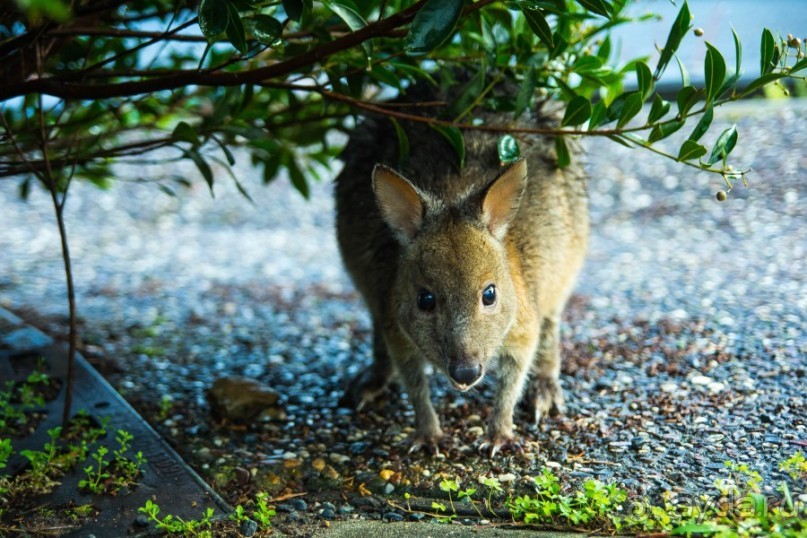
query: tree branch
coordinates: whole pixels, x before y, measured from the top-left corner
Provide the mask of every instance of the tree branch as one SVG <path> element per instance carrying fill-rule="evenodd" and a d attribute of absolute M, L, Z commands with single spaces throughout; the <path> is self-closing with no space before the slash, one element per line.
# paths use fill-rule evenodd
<path fill-rule="evenodd" d="M 240 72 L 226 73 L 201 72 L 196 70 L 186 71 L 173 75 L 146 80 L 89 86 L 78 84 L 70 84 L 59 80 L 55 77 L 34 79 L 0 88 L 0 101 L 34 93 L 43 94 L 66 99 L 105 99 L 178 89 L 189 85 L 210 86 L 235 86 L 250 83 L 259 83 L 274 78 L 286 75 L 296 70 L 321 61 L 339 52 L 361 44 L 369 39 L 386 36 L 392 31 L 410 22 L 426 0 L 420 0 L 412 6 L 386 19 L 381 20 L 317 48 L 284 61 L 264 67 Z M 492 0 L 480 0 L 475 6 Z"/>

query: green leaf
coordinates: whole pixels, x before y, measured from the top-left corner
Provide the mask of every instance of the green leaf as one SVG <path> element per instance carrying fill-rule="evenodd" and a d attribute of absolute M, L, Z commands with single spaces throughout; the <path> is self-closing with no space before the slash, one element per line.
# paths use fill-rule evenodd
<path fill-rule="evenodd" d="M 531 106 L 537 84 L 536 71 L 534 67 L 530 67 L 524 76 L 524 79 L 520 86 L 516 101 L 514 113 L 514 118 L 518 118 Z"/>
<path fill-rule="evenodd" d="M 227 27 L 228 19 L 228 8 L 226 0 L 201 0 L 198 13 L 200 30 L 206 39 L 211 40 L 225 31 Z"/>
<path fill-rule="evenodd" d="M 268 46 L 276 45 L 283 31 L 283 26 L 278 20 L 271 16 L 262 14 L 258 14 L 253 16 L 254 24 L 252 31 L 255 38 L 261 43 Z"/>
<path fill-rule="evenodd" d="M 612 135 L 606 135 L 607 137 L 608 138 L 615 142 L 616 142 L 625 147 L 632 149 L 635 147 L 630 144 L 630 143 L 623 138 L 624 136 L 628 134 L 628 133 L 623 134 L 622 136 L 610 134 Z"/>
<path fill-rule="evenodd" d="M 226 33 L 228 40 L 232 43 L 234 47 L 242 53 L 248 52 L 248 47 L 246 41 L 245 30 L 237 9 L 233 4 L 229 3 L 227 4 L 228 16 L 228 21 L 226 29 Z"/>
<path fill-rule="evenodd" d="M 694 86 L 686 86 L 680 90 L 677 96 L 677 103 L 680 117 L 684 117 L 687 113 L 697 102 L 699 100 L 700 94 Z"/>
<path fill-rule="evenodd" d="M 677 131 L 684 125 L 684 121 L 672 121 L 664 123 L 654 125 L 648 138 L 648 142 L 653 143 L 668 137 Z"/>
<path fill-rule="evenodd" d="M 398 163 L 400 167 L 408 160 L 410 152 L 410 147 L 408 137 L 406 133 L 395 118 L 390 118 L 395 130 L 398 142 Z"/>
<path fill-rule="evenodd" d="M 521 156 L 520 150 L 517 142 L 515 138 L 509 134 L 501 137 L 498 143 L 498 151 L 499 161 L 502 166 L 510 164 L 518 160 Z"/>
<path fill-rule="evenodd" d="M 236 161 L 235 157 L 228 147 L 216 137 L 212 136 L 213 140 L 219 145 L 225 155 L 227 161 L 230 166 L 235 165 Z"/>
<path fill-rule="evenodd" d="M 677 159 L 679 161 L 686 161 L 700 158 L 707 153 L 707 149 L 702 145 L 692 140 L 686 140 L 681 147 Z"/>
<path fill-rule="evenodd" d="M 722 132 L 716 141 L 708 160 L 708 164 L 712 165 L 726 158 L 734 148 L 738 139 L 738 133 L 735 125 L 734 125 Z"/>
<path fill-rule="evenodd" d="M 479 69 L 462 89 L 445 114 L 457 122 L 470 112 L 469 108 L 474 102 L 483 90 L 485 86 L 485 71 L 484 67 Z"/>
<path fill-rule="evenodd" d="M 343 20 L 348 27 L 354 32 L 367 26 L 367 21 L 352 7 L 341 2 L 325 0 L 322 3 Z M 372 58 L 372 46 L 370 40 L 365 40 L 361 45 L 365 53 L 366 58 L 369 66 Z"/>
<path fill-rule="evenodd" d="M 208 163 L 204 159 L 202 155 L 195 149 L 190 149 L 185 152 L 185 155 L 193 161 L 202 175 L 210 190 L 211 196 L 214 196 L 213 188 L 214 180 L 212 171 Z"/>
<path fill-rule="evenodd" d="M 465 0 L 426 0 L 425 4 L 420 8 L 410 26 L 404 45 L 404 49 L 407 55 L 412 56 L 425 55 L 439 46 L 451 36 L 461 15 Z"/>
<path fill-rule="evenodd" d="M 736 31 L 733 26 L 731 26 L 735 48 L 735 75 L 739 78 L 741 74 L 742 52 L 742 47 L 740 39 Z"/>
<path fill-rule="evenodd" d="M 710 126 L 713 119 L 714 113 L 713 107 L 709 105 L 693 131 L 687 140 L 694 141 L 698 141 L 706 132 Z"/>
<path fill-rule="evenodd" d="M 303 0 L 282 0 L 282 3 L 284 10 L 290 19 L 299 22 L 302 16 L 304 9 Z"/>
<path fill-rule="evenodd" d="M 793 65 L 790 70 L 790 74 L 795 74 L 795 73 L 804 69 L 807 68 L 807 57 L 804 57 Z"/>
<path fill-rule="evenodd" d="M 609 19 L 611 18 L 612 6 L 608 4 L 605 0 L 576 0 L 578 3 L 588 10 L 603 16 Z"/>
<path fill-rule="evenodd" d="M 581 125 L 590 118 L 592 110 L 591 103 L 588 98 L 578 95 L 573 98 L 567 107 L 561 124 L 562 128 L 569 125 Z"/>
<path fill-rule="evenodd" d="M 713 46 L 709 42 L 705 42 L 707 49 L 705 60 L 705 81 L 706 101 L 710 103 L 717 97 L 725 79 L 726 71 L 726 67 L 725 60 L 720 52 Z"/>
<path fill-rule="evenodd" d="M 766 518 L 768 514 L 767 500 L 764 495 L 756 492 L 752 492 L 748 494 L 748 496 L 750 501 L 753 508 L 754 515 L 758 520 L 762 520 Z"/>
<path fill-rule="evenodd" d="M 554 41 L 551 29 L 542 12 L 540 9 L 532 9 L 525 5 L 521 8 L 528 25 L 545 46 L 550 50 L 554 48 Z"/>
<path fill-rule="evenodd" d="M 567 146 L 565 140 L 563 136 L 556 136 L 555 146 L 557 158 L 557 166 L 560 168 L 565 168 L 571 164 L 571 157 Z"/>
<path fill-rule="evenodd" d="M 678 65 L 682 83 L 682 87 L 689 86 L 690 84 L 690 77 L 688 72 L 686 68 L 683 63 L 677 55 L 674 56 Z"/>
<path fill-rule="evenodd" d="M 572 67 L 573 71 L 579 74 L 589 74 L 601 72 L 604 64 L 603 60 L 597 56 L 593 55 L 579 57 L 574 63 Z"/>
<path fill-rule="evenodd" d="M 743 90 L 743 93 L 750 93 L 770 83 L 775 81 L 786 77 L 787 75 L 780 73 L 770 73 L 765 75 L 764 75 L 753 81 Z"/>
<path fill-rule="evenodd" d="M 198 147 L 200 144 L 199 138 L 194 128 L 185 121 L 181 121 L 176 125 L 172 134 L 173 141 L 183 141 L 191 143 L 193 147 Z"/>
<path fill-rule="evenodd" d="M 593 130 L 600 126 L 606 118 L 607 114 L 607 107 L 604 101 L 600 100 L 593 106 L 589 122 L 588 130 Z"/>
<path fill-rule="evenodd" d="M 641 111 L 643 103 L 643 96 L 639 91 L 627 93 L 625 99 L 617 124 L 617 130 L 625 125 Z"/>
<path fill-rule="evenodd" d="M 697 523 L 690 523 L 678 527 L 671 531 L 671 535 L 681 535 L 690 536 L 694 534 L 714 534 L 722 531 L 726 529 L 726 526 L 712 523 L 705 523 L 701 524 Z"/>
<path fill-rule="evenodd" d="M 648 123 L 655 123 L 666 115 L 669 111 L 671 107 L 670 102 L 666 101 L 658 94 L 656 94 L 648 116 Z"/>
<path fill-rule="evenodd" d="M 651 71 L 645 62 L 640 61 L 635 64 L 635 68 L 637 79 L 638 88 L 641 93 L 643 100 L 647 98 L 650 94 L 652 92 L 654 83 Z"/>
<path fill-rule="evenodd" d="M 761 38 L 760 51 L 760 75 L 766 75 L 774 69 L 775 65 L 773 61 L 776 53 L 776 48 L 774 36 L 769 29 L 765 28 L 763 31 Z"/>
<path fill-rule="evenodd" d="M 287 163 L 288 173 L 289 171 L 289 177 L 293 186 L 300 192 L 304 198 L 309 199 L 310 193 L 308 183 L 301 169 L 295 159 L 292 157 Z"/>
<path fill-rule="evenodd" d="M 611 51 L 611 43 L 610 34 L 607 34 L 599 48 L 597 52 L 597 56 L 604 62 L 607 62 L 610 57 Z"/>
<path fill-rule="evenodd" d="M 656 68 L 654 79 L 659 80 L 669 62 L 678 48 L 683 38 L 688 32 L 691 26 L 691 16 L 687 2 L 685 0 L 671 28 L 665 45 L 660 55 L 659 61 Z"/>
<path fill-rule="evenodd" d="M 465 164 L 465 148 L 463 135 L 459 128 L 452 126 L 433 125 L 432 123 L 431 127 L 441 134 L 451 145 L 454 149 L 458 157 L 460 168 L 463 168 Z"/>

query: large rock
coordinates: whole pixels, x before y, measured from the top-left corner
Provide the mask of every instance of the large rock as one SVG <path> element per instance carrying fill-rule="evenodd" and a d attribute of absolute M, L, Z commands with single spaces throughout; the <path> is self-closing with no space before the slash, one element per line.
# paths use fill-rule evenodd
<path fill-rule="evenodd" d="M 239 376 L 222 377 L 215 381 L 207 394 L 213 413 L 219 417 L 238 422 L 257 420 L 282 418 L 285 414 L 278 406 L 280 395 L 264 384 L 250 378 Z"/>

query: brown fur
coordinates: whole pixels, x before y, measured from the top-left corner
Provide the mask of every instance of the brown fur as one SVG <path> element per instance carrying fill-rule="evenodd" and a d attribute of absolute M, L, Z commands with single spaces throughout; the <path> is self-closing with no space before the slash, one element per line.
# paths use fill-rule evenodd
<path fill-rule="evenodd" d="M 399 168 L 397 140 L 389 120 L 370 118 L 357 128 L 344 155 L 346 165 L 336 182 L 338 240 L 346 267 L 367 304 L 374 324 L 374 364 L 354 381 L 346 396 L 358 409 L 379 395 L 397 371 L 403 380 L 416 413 L 416 434 L 414 446 L 435 450 L 443 434 L 433 408 L 424 371 L 425 361 L 463 381 L 452 380 L 455 387 L 465 391 L 479 381 L 451 372 L 495 372 L 500 381 L 485 445 L 493 456 L 501 447 L 513 446 L 513 409 L 523 392 L 530 368 L 534 376 L 526 391 L 536 421 L 550 410 L 562 410 L 563 398 L 558 382 L 560 370 L 558 336 L 559 318 L 584 260 L 588 231 L 588 218 L 585 179 L 579 166 L 557 169 L 552 138 L 533 136 L 519 138 L 523 160 L 505 169 L 498 164 L 497 134 L 465 131 L 466 165 L 460 171 L 453 150 L 438 132 L 422 124 L 404 124 L 411 146 L 410 158 Z M 433 312 L 418 308 L 419 291 L 428 290 L 436 298 Z M 555 115 L 521 120 L 520 125 L 538 126 L 556 123 Z M 489 307 L 482 303 L 482 292 L 494 283 L 497 301 Z M 486 122 L 501 124 L 510 120 L 508 116 L 487 115 Z"/>

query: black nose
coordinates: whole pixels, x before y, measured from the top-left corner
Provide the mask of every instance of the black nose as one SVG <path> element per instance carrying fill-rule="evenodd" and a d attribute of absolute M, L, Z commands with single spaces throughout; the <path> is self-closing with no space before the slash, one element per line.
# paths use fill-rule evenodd
<path fill-rule="evenodd" d="M 452 362 L 449 366 L 449 374 L 452 379 L 459 384 L 464 385 L 469 385 L 476 381 L 481 376 L 482 370 L 481 364 L 476 364 L 457 361 L 459 362 Z"/>

